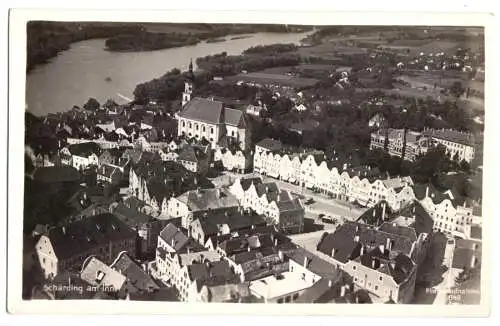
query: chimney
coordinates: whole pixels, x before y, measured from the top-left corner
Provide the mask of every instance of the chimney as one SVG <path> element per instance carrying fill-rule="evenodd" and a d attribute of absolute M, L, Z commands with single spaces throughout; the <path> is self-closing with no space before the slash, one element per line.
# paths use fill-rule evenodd
<path fill-rule="evenodd" d="M 386 214 L 386 205 L 385 201 L 382 205 L 382 220 L 385 220 Z"/>
<path fill-rule="evenodd" d="M 386 247 L 390 252 L 391 248 L 391 240 L 392 239 L 388 238 L 386 240 Z"/>
<path fill-rule="evenodd" d="M 62 226 L 62 231 L 65 236 L 66 234 L 66 227 L 64 226 Z"/>
<path fill-rule="evenodd" d="M 359 242 L 359 235 L 356 235 L 354 238 L 354 242 Z"/>
<path fill-rule="evenodd" d="M 249 245 L 247 248 L 248 253 L 249 252 L 251 251 L 251 247 Z"/>
<path fill-rule="evenodd" d="M 276 247 L 278 244 L 278 240 L 276 237 L 274 240 L 274 246 Z"/>
<path fill-rule="evenodd" d="M 372 269 L 375 269 L 376 262 L 374 258 L 372 258 L 371 265 Z"/>
<path fill-rule="evenodd" d="M 283 258 L 283 253 L 280 249 L 278 253 L 278 254 L 280 261 L 283 261 L 284 257 Z"/>
<path fill-rule="evenodd" d="M 340 297 L 345 297 L 346 291 L 346 286 L 342 286 L 340 290 L 341 291 L 340 293 Z"/>
<path fill-rule="evenodd" d="M 374 207 L 373 212 L 373 217 L 377 216 L 376 215 L 376 210 Z"/>
<path fill-rule="evenodd" d="M 385 247 L 383 244 L 379 246 L 380 252 L 383 253 L 384 253 L 386 248 Z"/>
<path fill-rule="evenodd" d="M 425 195 L 426 199 L 429 195 L 429 188 L 427 185 L 426 190 L 426 197 Z"/>
<path fill-rule="evenodd" d="M 171 241 L 171 246 L 174 250 L 175 246 L 175 242 L 173 238 Z"/>
<path fill-rule="evenodd" d="M 360 256 L 363 256 L 364 254 L 364 246 L 362 245 L 360 249 Z"/>
<path fill-rule="evenodd" d="M 474 268 L 476 264 L 476 256 L 474 255 L 472 255 L 470 265 L 471 268 Z"/>
<path fill-rule="evenodd" d="M 304 259 L 303 267 L 306 268 L 307 264 L 307 256 L 305 256 Z"/>
<path fill-rule="evenodd" d="M 411 258 L 415 249 L 416 243 L 417 242 L 413 242 L 411 248 L 409 255 L 410 259 Z"/>

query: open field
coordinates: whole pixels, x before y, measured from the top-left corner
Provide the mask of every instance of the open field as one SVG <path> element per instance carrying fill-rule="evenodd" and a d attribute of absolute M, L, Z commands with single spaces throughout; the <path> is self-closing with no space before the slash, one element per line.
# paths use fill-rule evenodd
<path fill-rule="evenodd" d="M 311 86 L 315 85 L 318 81 L 317 79 L 297 77 L 279 74 L 273 74 L 267 73 L 260 71 L 262 72 L 255 72 L 246 74 L 242 73 L 235 76 L 228 77 L 227 80 L 238 81 L 251 82 L 263 85 L 278 84 L 282 86 L 295 87 L 302 87 Z"/>

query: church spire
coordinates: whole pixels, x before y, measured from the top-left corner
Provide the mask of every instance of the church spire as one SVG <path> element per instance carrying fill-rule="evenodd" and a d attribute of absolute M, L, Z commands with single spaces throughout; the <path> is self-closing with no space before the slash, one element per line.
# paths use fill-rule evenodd
<path fill-rule="evenodd" d="M 193 63 L 191 58 L 189 66 L 189 73 L 192 74 L 193 74 Z"/>

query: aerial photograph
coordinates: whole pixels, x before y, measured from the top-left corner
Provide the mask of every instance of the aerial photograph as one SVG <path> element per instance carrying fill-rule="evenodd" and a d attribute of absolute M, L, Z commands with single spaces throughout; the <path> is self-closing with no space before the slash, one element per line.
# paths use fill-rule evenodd
<path fill-rule="evenodd" d="M 483 147 L 485 116 L 485 49 L 484 27 L 434 26 L 391 26 L 188 23 L 41 21 L 27 22 L 26 64 L 22 284 L 22 300 L 115 300 L 205 303 L 290 304 L 374 304 L 481 305 Z"/>

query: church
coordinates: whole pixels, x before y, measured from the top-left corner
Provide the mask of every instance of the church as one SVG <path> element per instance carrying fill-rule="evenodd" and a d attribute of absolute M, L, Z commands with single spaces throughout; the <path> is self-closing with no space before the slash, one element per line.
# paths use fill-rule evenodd
<path fill-rule="evenodd" d="M 191 98 L 193 90 L 193 67 L 191 62 L 189 66 L 189 77 L 185 82 L 185 88 L 182 97 L 182 107 L 180 111 L 177 115 L 178 123 L 178 136 L 183 136 L 200 140 L 204 139 L 211 143 L 212 148 L 223 147 L 227 147 L 230 143 L 238 145 L 240 149 L 244 150 L 250 148 L 250 133 L 243 111 L 238 110 L 225 107 L 222 102 L 199 97 Z"/>

